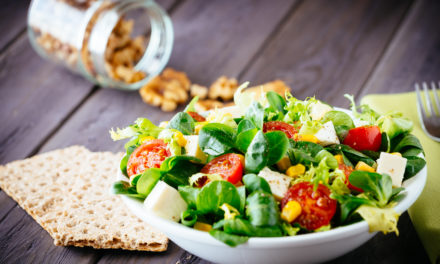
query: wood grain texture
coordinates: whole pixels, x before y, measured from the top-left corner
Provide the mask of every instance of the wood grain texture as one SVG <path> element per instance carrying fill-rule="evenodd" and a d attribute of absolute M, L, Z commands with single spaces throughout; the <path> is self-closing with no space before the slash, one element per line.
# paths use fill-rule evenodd
<path fill-rule="evenodd" d="M 29 0 L 1 0 L 0 17 L 0 31 L 2 35 L 0 39 L 0 51 L 4 50 L 8 44 L 24 31 L 26 27 L 27 15 L 28 6 L 30 2 Z"/>
<path fill-rule="evenodd" d="M 410 91 L 414 90 L 413 86 L 415 82 L 429 81 L 440 81 L 440 75 L 440 1 L 417 1 L 406 19 L 400 28 L 396 36 L 391 43 L 376 69 L 369 79 L 364 88 L 359 94 L 358 98 L 371 93 L 392 93 Z"/>
<path fill-rule="evenodd" d="M 40 143 L 43 139 L 49 135 L 62 121 L 90 92 L 92 88 L 89 82 L 59 66 L 44 60 L 37 55 L 31 47 L 26 34 L 18 39 L 16 43 L 0 56 L 0 104 L 3 108 L 0 112 L 0 120 L 2 120 L 2 128 L 0 132 L 0 163 L 3 164 L 10 161 L 27 157 Z"/>
<path fill-rule="evenodd" d="M 256 84 L 279 78 L 285 81 L 292 86 L 294 96 L 301 98 L 314 95 L 323 100 L 338 106 L 349 106 L 342 95 L 347 92 L 353 93 L 360 90 L 387 46 L 410 4 L 410 1 L 350 1 L 340 0 L 328 2 L 324 1 L 306 1 L 302 3 L 267 46 L 256 60 L 240 78 L 242 81 L 250 80 Z"/>

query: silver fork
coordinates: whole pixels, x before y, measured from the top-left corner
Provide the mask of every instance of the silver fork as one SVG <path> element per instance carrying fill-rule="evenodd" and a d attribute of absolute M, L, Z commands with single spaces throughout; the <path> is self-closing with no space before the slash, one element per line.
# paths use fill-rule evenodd
<path fill-rule="evenodd" d="M 417 105 L 420 122 L 424 131 L 428 137 L 436 141 L 440 142 L 440 102 L 438 92 L 439 91 L 434 82 L 431 82 L 431 92 L 432 90 L 434 101 L 429 94 L 428 84 L 425 82 L 422 83 L 426 108 L 423 106 L 423 101 L 420 87 L 418 83 L 415 84 L 415 88 L 417 96 Z M 440 82 L 438 82 L 438 86 L 440 86 Z M 436 107 L 438 112 L 434 109 Z"/>

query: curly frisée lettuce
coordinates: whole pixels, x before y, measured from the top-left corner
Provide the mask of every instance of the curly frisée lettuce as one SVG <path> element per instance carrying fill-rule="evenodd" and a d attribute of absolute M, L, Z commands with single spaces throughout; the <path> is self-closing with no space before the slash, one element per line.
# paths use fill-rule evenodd
<path fill-rule="evenodd" d="M 232 247 L 245 243 L 252 237 L 270 237 L 293 236 L 316 232 L 322 232 L 363 220 L 367 222 L 371 232 L 377 231 L 398 233 L 397 224 L 399 215 L 392 209 L 404 194 L 400 184 L 420 171 L 427 163 L 418 155 L 424 151 L 417 138 L 410 134 L 412 123 L 400 114 L 392 112 L 381 115 L 366 105 L 356 106 L 353 96 L 345 95 L 351 101 L 352 115 L 337 110 L 313 97 L 301 100 L 288 93 L 284 97 L 272 91 L 260 94 L 244 91 L 249 83 L 243 83 L 234 95 L 235 104 L 242 111 L 233 111 L 234 116 L 219 108 L 203 114 L 207 121 L 196 122 L 188 112 L 196 112 L 194 105 L 199 98 L 193 98 L 184 111 L 176 113 L 166 126 L 158 127 L 146 118 L 139 118 L 132 124 L 122 129 L 110 129 L 112 140 L 128 139 L 125 145 L 126 152 L 120 163 L 120 169 L 126 178 L 114 184 L 114 192 L 151 203 L 158 199 L 145 199 L 155 193 L 156 183 L 168 185 L 174 194 L 160 193 L 160 206 L 148 206 L 161 216 L 165 210 L 179 217 L 172 219 L 186 226 L 207 232 L 215 238 Z M 376 126 L 380 129 L 381 148 L 356 150 L 343 142 L 348 134 L 360 126 Z M 392 164 L 379 156 L 390 156 L 403 162 Z M 386 174 L 380 171 L 383 162 L 392 167 Z M 175 203 L 185 204 L 185 207 L 173 207 Z"/>

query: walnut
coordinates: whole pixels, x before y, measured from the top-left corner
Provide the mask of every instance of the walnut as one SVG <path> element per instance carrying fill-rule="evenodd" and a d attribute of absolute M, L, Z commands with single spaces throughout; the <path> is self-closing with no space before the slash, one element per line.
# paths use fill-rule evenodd
<path fill-rule="evenodd" d="M 198 96 L 200 100 L 201 99 L 205 99 L 207 97 L 208 93 L 208 89 L 207 87 L 196 84 L 192 84 L 190 87 L 190 95 L 193 97 Z"/>
<path fill-rule="evenodd" d="M 209 98 L 211 99 L 215 99 L 220 98 L 225 101 L 231 100 L 232 99 L 235 92 L 238 87 L 238 83 L 236 79 L 235 78 L 231 78 L 229 79 L 225 76 L 221 76 L 210 86 L 209 93 Z"/>
<path fill-rule="evenodd" d="M 197 102 L 194 107 L 195 107 L 196 112 L 202 112 L 217 108 L 219 108 L 223 107 L 224 104 L 222 102 L 215 100 L 209 99 L 205 99 L 207 100 L 201 100 L 197 101 Z"/>
<path fill-rule="evenodd" d="M 180 82 L 181 85 L 186 91 L 190 91 L 189 90 L 191 83 L 187 76 L 184 72 L 176 71 L 174 69 L 170 68 L 166 68 L 162 73 L 161 75 L 164 80 L 172 80 L 174 79 Z"/>
<path fill-rule="evenodd" d="M 256 96 L 256 98 L 259 98 L 262 92 L 274 91 L 284 97 L 285 93 L 290 91 L 291 88 L 284 83 L 283 81 L 279 80 L 275 80 L 264 84 L 248 88 L 243 91 L 248 92 L 255 92 Z"/>
<path fill-rule="evenodd" d="M 155 106 L 161 106 L 162 111 L 172 111 L 176 109 L 178 104 L 186 102 L 188 99 L 188 94 L 186 89 L 186 85 L 190 86 L 190 81 L 183 72 L 179 72 L 169 68 L 160 75 L 154 78 L 140 89 L 140 93 L 142 98 L 145 103 L 151 104 Z"/>

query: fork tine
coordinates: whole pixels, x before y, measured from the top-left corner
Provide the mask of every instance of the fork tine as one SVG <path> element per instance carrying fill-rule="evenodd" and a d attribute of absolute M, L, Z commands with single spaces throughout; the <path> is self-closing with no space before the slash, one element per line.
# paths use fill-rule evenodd
<path fill-rule="evenodd" d="M 431 98 L 429 94 L 428 88 L 428 84 L 427 86 L 426 82 L 423 82 L 424 97 L 425 97 L 427 111 L 427 115 L 430 116 L 433 114 L 432 109 L 431 102 Z"/>
<path fill-rule="evenodd" d="M 437 109 L 437 114 L 440 115 L 440 101 L 438 95 L 438 93 L 439 91 L 434 82 L 432 82 L 431 84 L 432 90 L 432 94 L 433 92 L 436 105 Z M 440 83 L 439 81 L 439 85 L 440 87 Z"/>
<path fill-rule="evenodd" d="M 415 83 L 415 87 L 417 98 L 417 106 L 419 110 L 419 112 L 422 118 L 425 118 L 426 116 L 425 107 L 424 109 L 423 102 L 421 96 L 420 87 L 418 83 Z"/>

